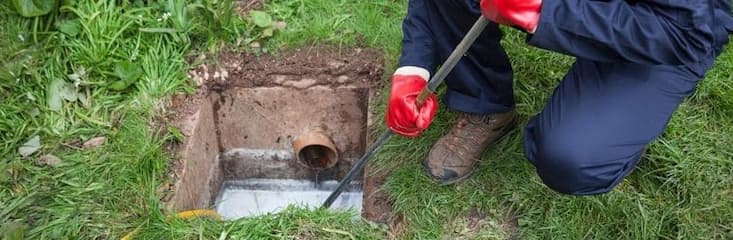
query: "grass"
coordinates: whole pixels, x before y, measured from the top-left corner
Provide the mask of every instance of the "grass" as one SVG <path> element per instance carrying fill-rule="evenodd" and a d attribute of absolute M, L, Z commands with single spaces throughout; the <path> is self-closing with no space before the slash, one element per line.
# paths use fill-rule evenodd
<path fill-rule="evenodd" d="M 269 51 L 323 43 L 341 47 L 365 47 L 382 49 L 387 57 L 387 69 L 393 69 L 400 50 L 401 24 L 407 1 L 378 0 L 367 3 L 352 0 L 268 1 L 263 10 L 279 21 L 286 21 L 287 27 L 268 40 L 262 28 L 232 12 L 229 1 L 165 1 L 142 4 L 99 0 L 81 2 L 43 17 L 25 18 L 15 15 L 4 1 L 0 8 L 0 103 L 0 237 L 17 230 L 30 239 L 83 239 L 118 238 L 138 228 L 135 239 L 251 239 L 269 238 L 384 239 L 387 227 L 352 219 L 353 213 L 291 208 L 280 214 L 227 222 L 205 219 L 183 220 L 166 217 L 171 214 L 160 200 L 163 187 L 169 180 L 165 173 L 171 157 L 163 148 L 165 137 L 151 122 L 165 109 L 168 95 L 194 90 L 185 73 L 190 67 L 186 57 L 203 52 L 212 53 L 224 47 L 246 50 L 252 42 L 262 42 Z M 486 153 L 477 173 L 464 183 L 453 187 L 439 187 L 425 176 L 420 164 L 434 141 L 449 129 L 455 115 L 443 108 L 433 126 L 420 139 L 395 139 L 384 148 L 374 163 L 393 172 L 385 187 L 404 219 L 403 229 L 396 233 L 402 239 L 468 238 L 495 239 L 511 235 L 501 225 L 503 219 L 516 215 L 521 239 L 733 239 L 733 152 L 728 146 L 733 146 L 733 51 L 730 45 L 695 93 L 679 108 L 663 137 L 654 142 L 641 164 L 617 189 L 607 195 L 592 197 L 563 197 L 544 187 L 523 155 L 520 130 L 516 130 Z M 572 62 L 572 58 L 525 46 L 522 34 L 508 28 L 504 45 L 512 59 L 516 77 L 515 92 L 523 122 L 539 111 Z M 125 90 L 111 90 L 109 86 L 121 80 L 114 70 L 126 60 L 138 65 L 141 73 Z M 488 219 L 480 231 L 467 231 L 466 215 L 476 209 Z M 19 157 L 18 148 L 34 136 L 41 138 L 40 149 L 29 157 Z M 61 107 L 52 107 L 59 99 L 52 83 L 60 80 L 76 99 L 61 98 Z M 98 135 L 108 138 L 105 144 L 95 149 L 78 149 L 79 144 Z M 56 166 L 39 165 L 36 161 L 43 154 L 52 154 L 63 160 Z M 374 109 L 384 109 L 384 101 L 379 101 Z M 66 22 L 72 30 L 59 31 Z"/>

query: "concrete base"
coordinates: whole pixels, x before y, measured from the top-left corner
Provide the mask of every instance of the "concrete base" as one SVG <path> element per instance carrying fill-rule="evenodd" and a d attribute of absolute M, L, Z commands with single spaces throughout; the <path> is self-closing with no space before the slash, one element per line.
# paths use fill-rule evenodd
<path fill-rule="evenodd" d="M 234 219 L 278 212 L 290 205 L 311 208 L 317 208 L 321 206 L 323 202 L 337 186 L 338 182 L 334 181 L 321 182 L 317 186 L 313 181 L 300 180 L 278 179 L 248 179 L 240 181 L 229 181 L 224 183 L 220 196 L 217 201 L 216 208 L 217 212 L 225 219 Z M 334 203 L 332 207 L 337 209 L 361 211 L 362 207 L 362 199 L 361 186 L 358 184 L 352 184 Z"/>

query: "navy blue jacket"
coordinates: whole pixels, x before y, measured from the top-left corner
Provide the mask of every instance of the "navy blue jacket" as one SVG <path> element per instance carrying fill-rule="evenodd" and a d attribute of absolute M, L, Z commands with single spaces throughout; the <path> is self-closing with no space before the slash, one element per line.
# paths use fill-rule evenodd
<path fill-rule="evenodd" d="M 572 55 L 584 59 L 602 62 L 616 62 L 620 61 L 647 64 L 683 65 L 709 64 L 722 49 L 727 42 L 729 32 L 733 32 L 733 17 L 731 17 L 731 3 L 726 0 L 572 0 L 544 0 L 540 22 L 535 34 L 529 38 L 529 43 L 539 47 Z"/>

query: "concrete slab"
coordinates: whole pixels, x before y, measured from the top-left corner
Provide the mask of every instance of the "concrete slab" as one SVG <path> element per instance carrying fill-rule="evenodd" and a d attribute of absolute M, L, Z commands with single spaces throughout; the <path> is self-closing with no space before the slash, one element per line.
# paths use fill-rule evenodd
<path fill-rule="evenodd" d="M 225 219 L 235 219 L 271 213 L 275 213 L 284 209 L 290 205 L 294 205 L 309 208 L 315 208 L 320 207 L 323 202 L 336 187 L 338 182 L 332 181 L 323 182 L 316 186 L 314 182 L 303 180 L 277 179 L 248 179 L 239 181 L 229 181 L 224 184 L 216 205 L 217 212 Z M 361 211 L 362 199 L 361 187 L 357 184 L 352 184 L 352 186 L 339 197 L 334 203 L 332 207 L 337 209 Z"/>

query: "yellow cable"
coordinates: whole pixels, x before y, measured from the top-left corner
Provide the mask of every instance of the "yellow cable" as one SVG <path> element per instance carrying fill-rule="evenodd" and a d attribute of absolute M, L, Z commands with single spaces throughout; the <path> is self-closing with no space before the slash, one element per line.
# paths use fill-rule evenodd
<path fill-rule="evenodd" d="M 199 209 L 197 210 L 192 210 L 180 212 L 172 216 L 168 216 L 166 220 L 170 220 L 172 218 L 177 218 L 185 220 L 201 217 L 208 217 L 217 220 L 221 220 L 220 215 L 216 211 L 209 209 Z M 136 233 L 140 231 L 142 226 L 143 225 L 139 226 L 131 232 L 122 237 L 121 240 L 132 240 L 132 238 Z"/>
<path fill-rule="evenodd" d="M 221 220 L 221 218 L 219 214 L 215 211 L 210 209 L 200 209 L 198 210 L 192 210 L 188 211 L 180 212 L 175 215 L 176 218 L 184 219 L 184 220 L 201 217 L 208 217 L 212 218 L 216 220 Z"/>

